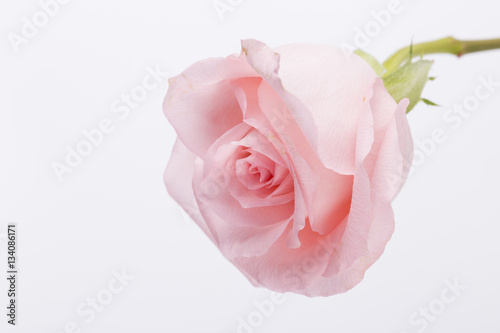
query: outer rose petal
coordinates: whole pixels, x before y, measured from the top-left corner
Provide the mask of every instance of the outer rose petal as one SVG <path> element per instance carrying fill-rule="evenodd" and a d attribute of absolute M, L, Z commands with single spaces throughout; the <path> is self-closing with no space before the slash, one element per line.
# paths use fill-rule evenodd
<path fill-rule="evenodd" d="M 203 157 L 209 146 L 224 133 L 242 121 L 242 115 L 229 80 L 249 76 L 257 76 L 254 70 L 243 61 L 233 56 L 226 58 L 215 58 L 199 61 L 188 68 L 180 75 L 169 80 L 170 84 L 163 106 L 165 115 L 168 119 L 185 145 L 199 157 Z"/>
<path fill-rule="evenodd" d="M 214 236 L 209 229 L 201 214 L 195 198 L 192 186 L 194 171 L 194 164 L 197 157 L 177 138 L 172 151 L 170 160 L 165 170 L 164 176 L 164 180 L 169 194 L 187 213 L 198 225 L 209 238 L 214 242 L 215 242 Z"/>
<path fill-rule="evenodd" d="M 352 174 L 354 170 L 355 154 L 356 130 L 364 100 L 366 100 L 367 94 L 377 76 L 373 69 L 362 59 L 353 53 L 348 57 L 341 48 L 333 46 L 306 44 L 291 44 L 275 49 L 281 56 L 279 76 L 285 89 L 299 98 L 311 113 L 317 129 L 317 138 L 309 138 L 318 142 L 317 149 L 318 156 L 325 166 L 343 174 Z"/>

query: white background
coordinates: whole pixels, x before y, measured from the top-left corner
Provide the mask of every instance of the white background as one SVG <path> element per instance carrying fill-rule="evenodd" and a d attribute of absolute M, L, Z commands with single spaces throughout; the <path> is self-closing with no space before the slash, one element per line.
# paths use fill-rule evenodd
<path fill-rule="evenodd" d="M 65 326 L 74 320 L 79 326 L 74 332 L 237 332 L 238 320 L 255 314 L 255 303 L 270 299 L 270 291 L 255 288 L 231 265 L 168 196 L 161 178 L 176 134 L 162 114 L 161 103 L 168 86 L 166 79 L 122 120 L 110 110 L 113 102 L 142 83 L 148 67 L 158 67 L 174 76 L 199 59 L 239 52 L 241 38 L 258 38 L 273 47 L 297 41 L 328 44 L 353 43 L 357 31 L 372 23 L 371 11 L 386 9 L 389 1 L 348 1 L 244 0 L 220 20 L 211 0 L 181 1 L 73 0 L 59 8 L 59 12 L 16 52 L 9 41 L 9 33 L 21 34 L 24 17 L 30 18 L 42 8 L 36 0 L 0 1 L 0 233 L 5 233 L 7 222 L 17 222 L 19 235 L 19 291 L 18 327 L 6 325 L 7 283 L 0 272 L 0 332 L 65 332 Z M 465 56 L 459 59 L 448 55 L 436 55 L 432 74 L 438 77 L 425 88 L 424 95 L 443 107 L 417 106 L 408 117 L 416 143 L 428 140 L 436 128 L 445 132 L 446 140 L 427 152 L 394 204 L 397 228 L 383 256 L 367 273 L 363 282 L 348 293 L 327 298 L 310 298 L 290 294 L 253 332 L 348 332 L 413 333 L 422 327 L 410 324 L 410 317 L 420 308 L 438 304 L 447 279 L 468 287 L 429 324 L 425 332 L 498 332 L 500 328 L 500 241 L 500 174 L 500 86 L 466 118 L 456 123 L 443 120 L 446 111 L 473 95 L 482 77 L 500 81 L 500 51 Z M 419 1 L 401 0 L 401 13 L 392 16 L 390 24 L 373 37 L 365 50 L 382 60 L 398 48 L 416 42 L 453 35 L 465 39 L 500 37 L 499 2 L 489 0 Z M 103 118 L 110 118 L 116 127 L 70 174 L 65 174 L 61 183 L 52 170 L 53 162 L 65 163 L 66 146 L 74 147 L 84 138 L 81 131 L 96 128 Z M 90 297 L 103 296 L 114 271 L 124 270 L 135 278 L 88 323 L 75 311 Z M 4 273 L 6 245 L 2 238 L 0 264 Z"/>

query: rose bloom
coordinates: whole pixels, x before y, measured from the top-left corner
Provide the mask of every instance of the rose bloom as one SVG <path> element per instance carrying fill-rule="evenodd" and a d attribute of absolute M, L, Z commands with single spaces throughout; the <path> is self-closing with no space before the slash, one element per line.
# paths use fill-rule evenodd
<path fill-rule="evenodd" d="M 243 40 L 241 54 L 199 61 L 171 80 L 164 102 L 164 113 L 178 135 L 165 175 L 167 190 L 227 258 L 256 286 L 262 286 L 278 292 L 293 292 L 311 296 L 326 296 L 347 291 L 362 280 L 365 272 L 381 255 L 394 230 L 394 218 L 391 202 L 402 187 L 411 165 L 413 146 L 406 115 L 408 98 L 396 103 L 368 63 L 353 53 L 349 55 L 338 47 L 308 44 L 294 44 L 272 49 L 257 40 Z"/>

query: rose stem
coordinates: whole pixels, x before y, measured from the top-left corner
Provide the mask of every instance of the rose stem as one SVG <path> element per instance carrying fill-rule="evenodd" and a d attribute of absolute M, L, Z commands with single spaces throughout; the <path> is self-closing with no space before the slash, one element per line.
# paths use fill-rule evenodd
<path fill-rule="evenodd" d="M 458 40 L 452 37 L 448 37 L 441 39 L 428 42 L 420 43 L 405 47 L 399 50 L 389 57 L 383 64 L 388 73 L 392 72 L 402 64 L 410 60 L 410 53 L 411 51 L 413 56 L 422 56 L 426 54 L 439 53 L 448 53 L 459 56 L 470 53 L 500 48 L 500 38 L 496 39 L 482 40 L 466 41 Z"/>

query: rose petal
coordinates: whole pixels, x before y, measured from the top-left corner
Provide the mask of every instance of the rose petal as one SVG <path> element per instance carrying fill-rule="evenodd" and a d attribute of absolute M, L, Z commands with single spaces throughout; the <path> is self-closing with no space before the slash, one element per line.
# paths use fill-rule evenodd
<path fill-rule="evenodd" d="M 170 195 L 186 212 L 198 225 L 209 238 L 214 242 L 216 242 L 214 236 L 208 227 L 199 210 L 197 202 L 194 196 L 192 185 L 194 170 L 194 164 L 197 157 L 177 138 L 172 151 L 171 156 L 164 173 L 164 180 L 167 190 Z"/>
<path fill-rule="evenodd" d="M 165 115 L 176 131 L 179 137 L 186 146 L 198 156 L 202 158 L 207 150 L 213 142 L 228 130 L 241 122 L 243 117 L 237 101 L 233 93 L 233 87 L 230 81 L 236 78 L 257 75 L 253 69 L 240 59 L 233 56 L 226 58 L 214 58 L 200 61 L 192 65 L 181 74 L 171 79 L 169 88 L 163 104 L 163 108 Z"/>
<path fill-rule="evenodd" d="M 362 59 L 355 54 L 347 55 L 340 47 L 308 44 L 293 44 L 280 47 L 275 50 L 281 55 L 279 75 L 285 90 L 296 96 L 306 106 L 314 120 L 317 130 L 316 137 L 307 131 L 303 131 L 311 142 L 318 142 L 317 153 L 324 166 L 342 174 L 353 174 L 355 161 L 356 137 L 356 130 L 360 115 L 366 95 L 371 88 L 377 76 L 373 69 Z M 281 94 L 283 89 L 276 90 Z M 304 118 L 300 117 L 298 121 Z"/>

